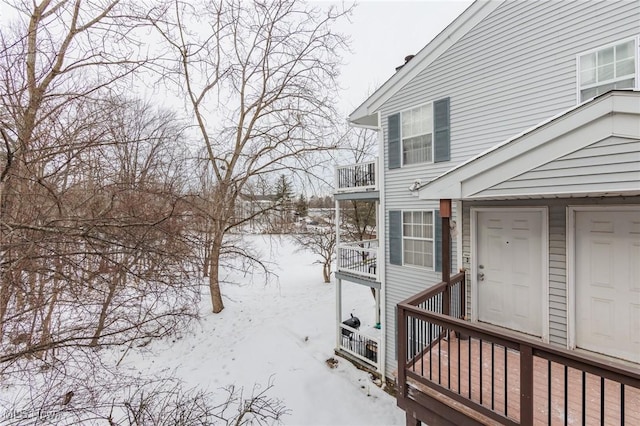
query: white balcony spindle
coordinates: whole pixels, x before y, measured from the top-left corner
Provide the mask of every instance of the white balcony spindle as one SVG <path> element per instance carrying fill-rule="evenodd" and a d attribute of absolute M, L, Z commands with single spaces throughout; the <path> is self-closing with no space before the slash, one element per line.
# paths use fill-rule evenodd
<path fill-rule="evenodd" d="M 377 161 L 366 162 L 336 167 L 335 178 L 335 189 L 337 193 L 365 191 L 377 190 Z"/>

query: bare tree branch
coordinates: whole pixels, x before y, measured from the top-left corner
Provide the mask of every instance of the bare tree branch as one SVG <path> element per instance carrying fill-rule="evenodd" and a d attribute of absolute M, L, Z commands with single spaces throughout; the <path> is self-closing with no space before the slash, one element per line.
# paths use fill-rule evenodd
<path fill-rule="evenodd" d="M 270 175 L 282 171 L 301 171 L 312 173 L 319 163 L 318 157 L 340 143 L 339 121 L 335 111 L 336 81 L 341 51 L 346 48 L 346 39 L 332 30 L 332 24 L 350 14 L 350 9 L 340 11 L 331 6 L 325 12 L 291 0 L 245 2 L 238 0 L 207 1 L 197 6 L 188 6 L 179 0 L 173 0 L 151 12 L 149 18 L 165 42 L 174 59 L 165 64 L 166 73 L 180 78 L 167 80 L 168 85 L 178 83 L 178 89 L 189 100 L 187 109 L 196 125 L 199 140 L 207 154 L 202 173 L 211 175 L 202 181 L 208 185 L 202 189 L 210 198 L 203 209 L 210 237 L 207 241 L 208 274 L 213 312 L 219 312 L 224 308 L 219 283 L 219 271 L 225 235 L 244 223 L 244 218 L 238 219 L 235 213 L 242 193 L 262 175 Z"/>

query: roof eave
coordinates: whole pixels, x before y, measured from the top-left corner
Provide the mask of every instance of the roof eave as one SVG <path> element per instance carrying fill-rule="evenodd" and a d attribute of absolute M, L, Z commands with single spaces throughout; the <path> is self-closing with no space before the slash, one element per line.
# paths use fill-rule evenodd
<path fill-rule="evenodd" d="M 379 124 L 378 120 L 379 114 L 374 113 L 369 115 L 363 115 L 353 120 L 352 116 L 349 117 L 349 121 L 353 126 L 358 127 L 372 129 L 379 129 Z"/>
<path fill-rule="evenodd" d="M 613 91 L 598 97 L 590 101 L 572 108 L 504 142 L 498 144 L 488 150 L 449 170 L 421 187 L 418 193 L 418 198 L 427 200 L 448 199 L 481 199 L 475 195 L 483 192 L 477 188 L 470 192 L 464 188 L 468 185 L 464 182 L 469 182 L 482 174 L 494 169 L 498 166 L 526 154 L 511 148 L 521 145 L 523 140 L 533 142 L 536 138 L 541 139 L 533 145 L 527 144 L 526 148 L 531 151 L 546 142 L 544 138 L 539 137 L 538 132 L 547 132 L 552 135 L 555 128 L 563 129 L 564 134 L 568 134 L 572 128 L 577 128 L 612 113 L 640 115 L 639 91 Z M 506 152 L 513 152 L 516 157 L 509 157 Z M 558 135 L 553 135 L 550 140 L 558 139 Z M 573 122 L 580 123 L 571 127 Z"/>

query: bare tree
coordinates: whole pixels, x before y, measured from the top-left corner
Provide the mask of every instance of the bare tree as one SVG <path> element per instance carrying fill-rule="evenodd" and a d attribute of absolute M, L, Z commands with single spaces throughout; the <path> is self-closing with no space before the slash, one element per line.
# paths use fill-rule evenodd
<path fill-rule="evenodd" d="M 198 232 L 187 183 L 192 168 L 181 148 L 185 139 L 184 126 L 176 115 L 123 95 L 132 85 L 130 78 L 150 64 L 139 48 L 139 24 L 132 4 L 125 1 L 44 0 L 36 2 L 3 3 L 19 16 L 0 32 L 0 344 L 0 377 L 3 386 L 20 385 L 32 410 L 66 410 L 77 415 L 77 425 L 99 419 L 114 424 L 113 409 L 124 415 L 139 415 L 146 396 L 155 396 L 146 415 L 162 424 L 162 415 L 183 416 L 182 407 L 198 406 L 215 414 L 216 408 L 199 406 L 201 400 L 178 393 L 164 399 L 162 392 L 149 388 L 153 381 L 123 376 L 115 366 L 114 353 L 145 346 L 153 339 L 180 334 L 191 319 L 196 318 L 200 291 L 195 246 Z M 284 408 L 259 393 L 249 407 L 269 419 L 282 414 Z M 140 391 L 129 396 L 122 394 L 126 389 Z M 242 406 L 239 412 L 251 416 Z"/>
<path fill-rule="evenodd" d="M 0 361 L 6 373 L 15 362 L 35 357 L 46 363 L 70 355 L 77 348 L 122 344 L 175 332 L 185 319 L 195 315 L 192 308 L 199 292 L 188 278 L 192 273 L 192 249 L 184 237 L 188 230 L 182 217 L 183 157 L 175 148 L 183 130 L 173 125 L 174 117 L 137 102 L 131 102 L 114 95 L 120 82 L 145 63 L 143 58 L 136 57 L 133 36 L 137 25 L 123 1 L 85 3 L 60 0 L 37 3 L 16 3 L 15 10 L 22 17 L 0 34 L 0 133 L 2 144 L 0 174 L 0 339 L 4 343 Z"/>
<path fill-rule="evenodd" d="M 167 377 L 130 376 L 120 371 L 109 371 L 101 368 L 101 374 L 94 374 L 99 369 L 89 369 L 89 374 L 79 374 L 73 377 L 67 376 L 63 382 L 50 369 L 44 377 L 48 380 L 32 383 L 29 393 L 6 399 L 0 394 L 0 406 L 12 408 L 2 413 L 2 424 L 6 426 L 51 424 L 80 425 L 88 424 L 172 426 L 176 425 L 193 426 L 218 424 L 231 426 L 250 425 L 278 425 L 289 412 L 282 400 L 269 395 L 274 386 L 273 377 L 265 385 L 255 384 L 250 391 L 230 385 L 213 392 L 204 391 L 196 388 L 188 388 L 179 380 Z M 83 370 L 75 368 L 76 373 Z"/>
<path fill-rule="evenodd" d="M 362 128 L 348 127 L 346 134 L 345 141 L 337 151 L 335 156 L 337 160 L 341 161 L 343 160 L 352 163 L 358 163 L 371 160 L 377 155 L 377 150 L 378 146 L 377 139 L 377 133 L 371 130 Z"/>
<path fill-rule="evenodd" d="M 48 235 L 51 242 L 55 241 L 49 228 L 43 226 L 44 215 L 60 214 L 64 207 L 60 199 L 56 199 L 54 186 L 61 182 L 70 183 L 74 164 L 73 155 L 98 137 L 95 131 L 83 125 L 82 119 L 89 118 L 82 111 L 86 102 L 127 76 L 144 63 L 131 49 L 130 31 L 134 25 L 124 17 L 130 13 L 122 2 L 103 0 L 86 5 L 79 1 L 62 0 L 56 1 L 45 0 L 39 3 L 17 2 L 4 6 L 13 8 L 20 17 L 0 33 L 0 138 L 2 144 L 0 172 L 0 324 L 0 340 L 11 300 L 15 300 L 20 306 L 24 301 L 18 287 L 26 280 L 33 287 L 36 283 L 35 273 L 26 272 L 33 264 L 29 256 L 41 259 L 42 254 L 35 255 L 34 250 L 40 246 L 31 234 L 39 232 Z M 54 265 L 48 272 L 56 282 L 62 278 L 60 267 Z M 41 196 L 51 196 L 53 203 L 38 204 Z M 35 212 L 33 207 L 42 205 L 51 210 Z M 63 166 L 69 166 L 68 173 L 58 173 Z M 24 224 L 27 217 L 35 220 Z M 57 244 L 48 244 L 53 251 Z"/>
<path fill-rule="evenodd" d="M 10 230 L 3 245 L 7 252 L 16 253 L 16 257 L 2 260 L 12 280 L 3 282 L 3 286 L 11 286 L 3 323 L 3 337 L 8 337 L 0 361 L 5 367 L 25 357 L 36 356 L 42 359 L 49 351 L 58 360 L 70 355 L 78 348 L 125 344 L 174 333 L 180 330 L 186 319 L 198 315 L 193 306 L 199 295 L 198 283 L 191 279 L 196 270 L 193 250 L 187 238 L 190 229 L 186 220 L 182 201 L 183 184 L 180 157 L 174 150 L 181 133 L 179 128 L 172 127 L 171 115 L 155 112 L 148 105 L 132 102 L 105 101 L 93 106 L 85 103 L 83 107 L 89 117 L 99 114 L 102 121 L 83 121 L 82 127 L 96 133 L 93 140 L 81 129 L 73 129 L 80 139 L 69 139 L 68 144 L 50 147 L 50 155 L 42 148 L 39 160 L 25 163 L 31 174 L 24 178 L 35 182 L 25 187 L 14 217 L 3 217 L 3 225 Z"/>
<path fill-rule="evenodd" d="M 283 417 L 290 413 L 281 400 L 271 397 L 267 394 L 273 387 L 273 380 L 271 378 L 265 387 L 255 384 L 251 393 L 246 396 L 244 388 L 237 388 L 231 385 L 222 389 L 224 396 L 221 402 L 215 403 L 215 395 L 195 389 L 185 390 L 180 386 L 168 386 L 166 382 L 162 382 L 157 386 L 150 389 L 133 389 L 124 401 L 118 404 L 119 408 L 124 408 L 126 424 L 135 425 L 149 425 L 162 426 L 185 425 L 183 426 L 220 424 L 229 426 L 281 424 Z"/>
<path fill-rule="evenodd" d="M 262 175 L 312 171 L 317 162 L 317 155 L 337 145 L 335 102 L 337 72 L 345 39 L 331 29 L 331 25 L 350 12 L 333 8 L 321 12 L 295 0 L 255 1 L 228 0 L 208 1 L 196 5 L 178 0 L 171 0 L 148 15 L 173 56 L 164 69 L 165 80 L 179 88 L 188 100 L 187 108 L 198 130 L 198 138 L 205 150 L 206 171 L 210 176 L 211 205 L 207 215 L 211 237 L 208 242 L 209 285 L 213 312 L 220 312 L 224 307 L 220 286 L 220 265 L 226 234 L 242 223 L 235 219 L 234 214 L 240 195 L 250 182 Z"/>
<path fill-rule="evenodd" d="M 335 228 L 330 226 L 317 226 L 308 229 L 304 232 L 297 234 L 293 236 L 295 243 L 302 249 L 312 252 L 321 258 L 314 263 L 320 263 L 322 266 L 323 279 L 325 283 L 330 283 L 332 268 L 332 264 L 335 259 L 335 250 L 337 239 Z"/>

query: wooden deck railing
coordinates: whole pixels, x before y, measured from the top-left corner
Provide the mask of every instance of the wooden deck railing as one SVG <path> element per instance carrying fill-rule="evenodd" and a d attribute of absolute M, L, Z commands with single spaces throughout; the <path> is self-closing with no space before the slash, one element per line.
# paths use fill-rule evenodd
<path fill-rule="evenodd" d="M 459 319 L 464 311 L 464 274 L 451 277 L 451 284 L 441 283 L 403 302 L 398 305 L 398 401 L 401 408 L 408 399 L 414 402 L 419 399 L 427 412 L 436 395 L 498 423 L 510 425 L 553 424 L 614 424 L 621 425 L 640 424 L 640 370 L 622 363 L 608 362 L 594 356 L 549 345 L 508 332 L 502 332 Z M 414 398 L 417 391 L 421 398 Z"/>
<path fill-rule="evenodd" d="M 377 190 L 377 183 L 376 179 L 377 171 L 377 161 L 369 161 L 371 162 L 366 162 L 336 167 L 336 181 L 335 188 L 337 193 L 345 192 Z"/>

